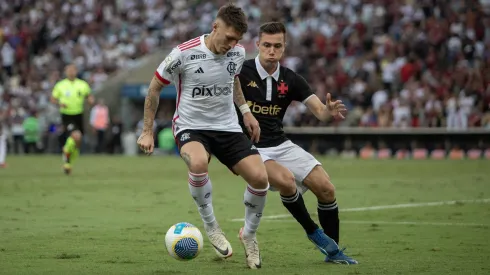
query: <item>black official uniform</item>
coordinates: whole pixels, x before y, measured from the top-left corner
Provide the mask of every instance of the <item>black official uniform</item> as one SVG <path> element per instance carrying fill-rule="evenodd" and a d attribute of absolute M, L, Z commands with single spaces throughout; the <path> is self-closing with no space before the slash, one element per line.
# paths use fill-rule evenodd
<path fill-rule="evenodd" d="M 239 76 L 240 81 L 243 92 L 251 111 L 260 124 L 261 130 L 260 141 L 255 145 L 258 149 L 264 162 L 271 159 L 276 161 L 292 171 L 297 181 L 301 183 L 316 165 L 321 165 L 313 156 L 300 147 L 290 141 L 284 133 L 282 120 L 287 109 L 292 101 L 306 102 L 313 93 L 310 87 L 304 78 L 293 71 L 285 67 L 280 66 L 270 77 L 260 64 L 257 58 L 245 61 Z M 239 110 L 237 109 L 240 124 L 244 130 L 243 119 Z"/>

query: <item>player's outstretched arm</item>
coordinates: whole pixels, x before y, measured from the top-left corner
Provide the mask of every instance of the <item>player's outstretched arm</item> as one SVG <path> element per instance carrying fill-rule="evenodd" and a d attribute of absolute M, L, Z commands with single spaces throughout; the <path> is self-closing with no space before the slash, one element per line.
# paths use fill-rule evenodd
<path fill-rule="evenodd" d="M 326 104 L 323 104 L 317 96 L 315 95 L 310 96 L 305 103 L 308 108 L 319 120 L 324 122 L 329 120 L 333 117 L 337 118 L 344 119 L 347 112 L 345 105 L 343 104 L 341 100 L 332 101 L 330 93 L 327 94 Z"/>
<path fill-rule="evenodd" d="M 140 137 L 138 139 L 137 143 L 142 150 L 148 155 L 152 153 L 154 148 L 153 130 L 153 126 L 156 113 L 158 108 L 160 95 L 161 91 L 165 84 L 160 81 L 155 75 L 151 81 L 149 87 L 147 95 L 145 99 L 144 110 L 144 119 L 143 130 Z"/>
<path fill-rule="evenodd" d="M 255 117 L 253 116 L 244 96 L 239 78 L 236 75 L 234 82 L 234 87 L 233 94 L 234 102 L 239 108 L 243 116 L 243 122 L 248 131 L 252 141 L 254 142 L 258 142 L 260 137 L 260 129 L 259 124 Z"/>

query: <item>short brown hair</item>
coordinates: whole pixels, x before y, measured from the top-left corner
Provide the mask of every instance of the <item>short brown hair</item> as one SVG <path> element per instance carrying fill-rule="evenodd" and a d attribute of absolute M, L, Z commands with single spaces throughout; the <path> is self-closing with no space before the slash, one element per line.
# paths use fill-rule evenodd
<path fill-rule="evenodd" d="M 286 35 L 286 28 L 284 24 L 280 22 L 269 22 L 262 24 L 259 29 L 259 38 L 261 37 L 263 33 L 269 34 L 273 34 L 284 33 L 282 34 Z"/>
<path fill-rule="evenodd" d="M 231 3 L 223 6 L 218 10 L 217 18 L 222 19 L 225 24 L 234 28 L 238 33 L 245 34 L 248 30 L 247 19 L 243 10 L 239 7 L 238 7 Z"/>

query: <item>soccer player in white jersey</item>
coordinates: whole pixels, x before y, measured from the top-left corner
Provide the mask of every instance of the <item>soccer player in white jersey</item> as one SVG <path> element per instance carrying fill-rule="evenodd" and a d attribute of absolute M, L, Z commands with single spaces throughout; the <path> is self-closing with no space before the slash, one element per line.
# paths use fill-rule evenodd
<path fill-rule="evenodd" d="M 272 190 L 279 190 L 283 204 L 303 228 L 309 240 L 313 242 L 326 257 L 325 262 L 348 264 L 357 264 L 357 261 L 345 255 L 337 244 L 339 240 L 339 224 L 338 209 L 335 194 L 335 189 L 328 175 L 322 167 L 320 162 L 307 152 L 287 138 L 283 130 L 282 120 L 287 109 L 292 101 L 298 101 L 304 103 L 315 116 L 322 121 L 326 121 L 336 116 L 342 118 L 347 110 L 341 101 L 331 101 L 330 94 L 327 95 L 327 104 L 323 104 L 313 92 L 304 78 L 287 68 L 278 64 L 285 50 L 286 28 L 281 22 L 270 22 L 261 26 L 259 32 L 259 39 L 257 43 L 259 54 L 255 59 L 245 61 L 239 77 L 245 97 L 252 111 L 259 122 L 262 129 L 262 135 L 260 141 L 255 144 L 264 160 Z M 318 215 L 323 232 L 311 218 L 306 208 L 302 195 L 309 187 L 316 196 L 318 201 Z"/>
<path fill-rule="evenodd" d="M 234 104 L 238 105 L 243 117 L 244 124 L 253 141 L 258 142 L 260 134 L 260 129 L 244 98 L 238 78 L 245 56 L 245 49 L 237 43 L 247 31 L 246 17 L 241 8 L 229 4 L 220 8 L 212 27 L 212 32 L 183 43 L 174 48 L 159 66 L 149 86 L 149 91 L 145 100 L 144 117 L 144 129 L 138 140 L 138 146 L 147 153 L 153 152 L 154 143 L 152 127 L 162 88 L 171 83 L 175 84 L 177 91 L 176 108 L 173 120 L 173 131 L 182 158 L 187 165 L 189 172 L 188 186 L 197 206 L 210 241 L 219 257 L 226 258 L 232 256 L 232 248 L 218 224 L 213 212 L 211 180 L 208 175 L 208 164 L 212 154 L 234 173 L 241 176 L 248 184 L 244 193 L 245 223 L 238 233 L 245 250 L 247 265 L 253 269 L 262 267 L 256 233 L 265 204 L 267 191 L 269 187 L 266 170 L 258 151 L 239 124 Z"/>

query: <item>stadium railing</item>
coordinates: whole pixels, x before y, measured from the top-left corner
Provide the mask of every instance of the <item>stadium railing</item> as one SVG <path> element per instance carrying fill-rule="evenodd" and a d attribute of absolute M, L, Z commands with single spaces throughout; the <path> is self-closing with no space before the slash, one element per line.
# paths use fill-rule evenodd
<path fill-rule="evenodd" d="M 336 134 L 359 135 L 401 135 L 409 134 L 430 135 L 453 135 L 490 134 L 490 129 L 482 128 L 454 129 L 450 129 L 439 127 L 429 127 L 407 128 L 386 128 L 364 127 L 315 127 L 307 126 L 305 127 L 284 127 L 284 131 L 288 134 L 318 135 L 332 135 Z"/>
<path fill-rule="evenodd" d="M 321 154 L 327 153 L 333 150 L 340 153 L 348 151 L 355 151 L 356 157 L 362 157 L 363 154 L 376 158 L 382 149 L 386 158 L 395 158 L 398 152 L 403 152 L 411 157 L 414 153 L 424 155 L 428 158 L 434 153 L 448 158 L 455 154 L 451 152 L 462 152 L 464 158 L 469 155 L 476 156 L 471 158 L 490 158 L 490 129 L 482 128 L 455 129 L 439 128 L 375 128 L 353 127 L 285 127 L 284 130 L 287 136 L 293 141 L 308 151 Z"/>

